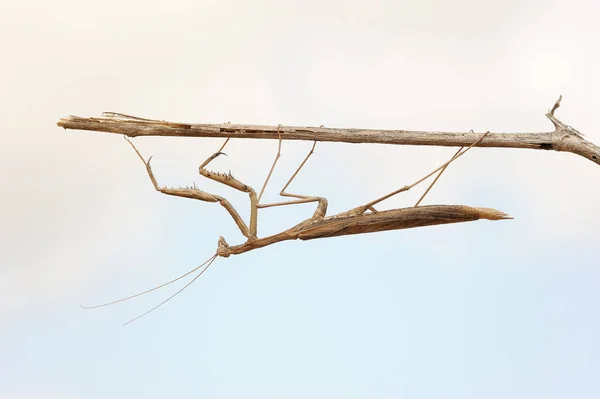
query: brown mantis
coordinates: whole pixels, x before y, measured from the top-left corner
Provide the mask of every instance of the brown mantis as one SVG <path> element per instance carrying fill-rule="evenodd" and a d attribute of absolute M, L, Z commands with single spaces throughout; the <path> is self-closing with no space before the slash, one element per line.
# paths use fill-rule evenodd
<path fill-rule="evenodd" d="M 230 246 L 223 237 L 219 237 L 217 252 L 201 265 L 185 274 L 154 288 L 120 300 L 88 308 L 100 307 L 124 301 L 155 290 L 179 280 L 204 267 L 188 284 L 155 307 L 126 323 L 130 323 L 154 310 L 181 292 L 195 281 L 214 261 L 217 257 L 228 257 L 283 241 L 299 239 L 303 240 L 410 228 L 433 225 L 473 221 L 481 219 L 493 220 L 512 219 L 509 215 L 491 208 L 478 208 L 460 205 L 436 205 L 420 206 L 421 202 L 449 165 L 472 148 L 482 142 L 488 133 L 486 133 L 467 147 L 462 147 L 446 162 L 417 181 L 367 203 L 344 212 L 330 216 L 326 215 L 328 200 L 323 197 L 293 194 L 286 191 L 294 179 L 312 155 L 317 142 L 315 141 L 310 151 L 279 193 L 282 197 L 293 198 L 287 201 L 262 204 L 260 201 L 280 157 L 283 140 L 279 134 L 278 150 L 268 174 L 258 195 L 252 187 L 238 180 L 230 173 L 226 174 L 211 171 L 206 168 L 214 159 L 221 155 L 230 138 L 226 140 L 219 150 L 207 158 L 199 167 L 199 173 L 203 176 L 249 195 L 250 205 L 250 219 L 248 225 L 228 200 L 221 196 L 202 191 L 195 187 L 179 188 L 160 187 L 150 166 L 151 157 L 146 161 L 133 143 L 125 137 L 145 166 L 148 175 L 155 189 L 164 194 L 210 202 L 218 203 L 226 209 L 246 239 L 242 244 Z M 288 229 L 270 236 L 259 238 L 257 234 L 258 210 L 265 208 L 291 205 L 317 202 L 316 209 L 311 217 Z M 434 175 L 437 175 L 415 205 L 411 207 L 379 211 L 374 207 L 386 199 L 411 189 Z"/>

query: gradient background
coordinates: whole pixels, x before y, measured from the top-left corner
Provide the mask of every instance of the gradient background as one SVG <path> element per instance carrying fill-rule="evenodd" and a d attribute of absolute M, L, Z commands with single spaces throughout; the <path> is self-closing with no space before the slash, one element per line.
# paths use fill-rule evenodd
<path fill-rule="evenodd" d="M 1 81 L 0 128 L 0 398 L 130 398 L 195 397 L 218 398 L 395 397 L 418 398 L 600 398 L 599 233 L 600 167 L 576 155 L 543 151 L 476 149 L 450 167 L 426 202 L 495 207 L 516 217 L 508 222 L 480 222 L 306 242 L 288 242 L 228 259 L 220 259 L 189 289 L 156 312 L 124 328 L 120 324 L 152 307 L 178 288 L 173 286 L 119 306 L 84 312 L 78 306 L 120 298 L 168 280 L 196 266 L 214 253 L 219 234 L 235 245 L 243 238 L 225 211 L 217 205 L 156 194 L 132 149 L 117 135 L 59 129 L 54 123 L 66 115 L 95 116 L 106 110 L 181 122 L 273 124 L 462 131 L 528 132 L 553 130 L 544 115 L 561 93 L 565 97 L 557 116 L 600 144 L 598 113 L 600 106 L 599 4 L 596 0 L 550 1 L 295 1 L 195 1 L 141 2 L 108 0 L 100 2 L 58 1 L 10 1 L 0 4 Z M 415 180 L 451 156 L 456 149 L 319 143 L 314 156 L 290 189 L 294 192 L 328 196 L 332 213 L 343 211 Z M 247 196 L 198 177 L 197 165 L 217 148 L 223 140 L 148 138 L 135 140 L 144 155 L 154 155 L 153 168 L 161 185 L 196 185 L 229 198 L 247 216 Z M 259 189 L 276 152 L 276 141 L 235 140 L 211 168 L 232 173 Z M 275 233 L 313 214 L 314 204 L 261 211 L 258 234 Z M 310 142 L 285 142 L 282 157 L 265 199 L 270 202 L 310 148 Z M 386 202 L 388 208 L 410 205 L 422 193 L 418 190 Z"/>

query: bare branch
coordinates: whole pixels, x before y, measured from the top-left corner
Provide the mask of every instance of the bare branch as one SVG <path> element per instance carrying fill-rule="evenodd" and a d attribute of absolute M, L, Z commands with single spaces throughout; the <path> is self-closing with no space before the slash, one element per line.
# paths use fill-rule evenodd
<path fill-rule="evenodd" d="M 151 120 L 111 112 L 103 114 L 101 118 L 84 118 L 72 116 L 62 119 L 56 124 L 66 129 L 86 130 L 122 134 L 131 137 L 146 136 L 205 137 L 271 139 L 279 139 L 280 135 L 283 140 L 303 140 L 354 143 L 369 143 L 407 145 L 448 146 L 460 147 L 469 145 L 481 138 L 481 133 L 471 132 L 453 132 L 332 128 L 316 127 L 274 126 L 230 124 L 199 124 L 179 123 Z M 481 147 L 541 149 L 575 153 L 600 165 L 600 147 L 584 139 L 581 133 L 557 119 L 553 114 L 560 105 L 561 96 L 546 115 L 555 126 L 555 131 L 536 133 L 491 133 L 486 136 L 486 140 L 477 145 Z"/>

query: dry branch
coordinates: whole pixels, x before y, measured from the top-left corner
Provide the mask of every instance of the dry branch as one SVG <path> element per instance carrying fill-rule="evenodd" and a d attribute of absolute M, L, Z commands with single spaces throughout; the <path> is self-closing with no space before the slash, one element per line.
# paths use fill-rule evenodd
<path fill-rule="evenodd" d="M 461 147 L 469 145 L 481 137 L 481 133 L 469 132 L 414 131 L 402 130 L 351 129 L 316 127 L 272 126 L 231 124 L 199 124 L 177 123 L 140 118 L 122 114 L 108 112 L 102 114 L 102 118 L 85 118 L 74 116 L 62 119 L 56 124 L 66 129 L 86 130 L 122 134 L 131 137 L 148 136 L 234 138 L 279 139 L 279 133 L 284 140 L 303 140 L 354 143 L 369 143 L 407 145 L 449 146 Z M 477 145 L 481 147 L 516 148 L 551 150 L 575 153 L 600 165 L 600 147 L 584 139 L 581 133 L 570 126 L 563 123 L 554 116 L 554 112 L 560 105 L 561 96 L 546 115 L 554 123 L 555 131 L 536 133 L 491 133 L 487 135 L 486 140 Z"/>
<path fill-rule="evenodd" d="M 125 324 L 128 324 L 153 311 L 184 290 L 204 273 L 217 257 L 228 257 L 289 240 L 307 240 L 435 225 L 468 222 L 483 219 L 495 221 L 513 218 L 509 214 L 493 209 L 460 205 L 418 205 L 450 164 L 474 147 L 527 148 L 572 152 L 600 164 L 600 148 L 587 140 L 576 130 L 558 120 L 553 114 L 560 105 L 560 97 L 546 115 L 555 126 L 555 131 L 539 133 L 455 133 L 396 130 L 344 129 L 272 126 L 234 125 L 229 123 L 220 125 L 175 123 L 145 119 L 116 113 L 104 113 L 102 118 L 82 118 L 73 116 L 59 120 L 58 125 L 67 129 L 89 130 L 122 134 L 130 137 L 143 136 L 170 136 L 279 139 L 278 151 L 258 196 L 253 188 L 229 174 L 210 171 L 206 168 L 210 162 L 221 154 L 228 140 L 199 166 L 199 173 L 206 178 L 248 194 L 250 201 L 250 220 L 248 225 L 226 198 L 200 190 L 196 186 L 173 188 L 159 185 L 151 169 L 150 158 L 146 160 L 131 141 L 127 140 L 145 166 L 149 179 L 156 190 L 164 194 L 219 204 L 226 209 L 246 239 L 242 244 L 230 246 L 223 237 L 219 238 L 217 252 L 200 266 L 164 284 L 125 298 L 88 308 L 100 307 L 122 302 L 161 288 L 200 270 L 192 280 L 174 294 L 156 306 Z M 285 190 L 305 164 L 313 152 L 314 146 L 280 192 L 281 196 L 295 198 L 291 200 L 261 205 L 260 199 L 280 156 L 282 140 L 301 140 L 360 143 L 449 146 L 461 146 L 450 160 L 417 181 L 367 203 L 335 215 L 327 215 L 327 198 L 289 193 Z M 291 205 L 314 202 L 317 206 L 312 216 L 286 230 L 270 236 L 262 237 L 257 236 L 258 209 Z M 374 206 L 393 196 L 407 191 L 436 174 L 436 177 L 413 207 L 377 211 Z"/>

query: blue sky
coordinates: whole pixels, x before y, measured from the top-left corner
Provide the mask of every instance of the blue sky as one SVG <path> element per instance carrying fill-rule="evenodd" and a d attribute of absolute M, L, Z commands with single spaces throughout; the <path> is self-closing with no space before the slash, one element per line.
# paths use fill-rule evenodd
<path fill-rule="evenodd" d="M 156 6 L 145 3 L 107 1 L 95 6 L 61 0 L 48 4 L 34 1 L 0 5 L 0 34 L 7 39 L 0 74 L 5 95 L 0 98 L 1 134 L 0 263 L 0 398 L 113 398 L 190 396 L 212 398 L 413 398 L 598 397 L 600 365 L 599 268 L 598 256 L 600 177 L 599 166 L 572 154 L 524 150 L 474 149 L 450 167 L 425 202 L 492 207 L 512 214 L 514 221 L 470 223 L 303 242 L 287 242 L 215 262 L 195 284 L 159 310 L 124 328 L 120 324 L 151 308 L 182 286 L 173 286 L 113 307 L 84 311 L 78 305 L 106 302 L 154 286 L 192 269 L 213 254 L 220 234 L 234 245 L 243 238 L 221 206 L 156 194 L 131 148 L 117 135 L 59 129 L 54 123 L 65 115 L 97 116 L 104 110 L 182 122 L 272 124 L 454 131 L 535 132 L 553 129 L 544 114 L 561 93 L 565 98 L 557 116 L 600 144 L 597 119 L 600 63 L 597 48 L 599 6 L 594 1 L 550 2 L 372 2 L 369 6 L 346 2 L 213 2 L 173 1 Z M 455 149 L 321 143 L 289 191 L 328 197 L 330 214 L 343 211 L 412 182 L 449 158 Z M 247 216 L 247 197 L 197 175 L 197 166 L 223 142 L 215 140 L 148 138 L 135 140 L 144 155 L 154 155 L 153 166 L 160 184 L 177 186 L 192 184 L 226 197 Z M 210 168 L 228 172 L 259 189 L 276 152 L 276 141 L 234 140 Z M 275 201 L 279 190 L 310 148 L 312 143 L 284 142 L 282 156 L 264 200 Z M 260 211 L 260 235 L 278 232 L 313 214 L 313 204 Z M 422 191 L 417 190 L 385 202 L 387 209 L 412 205 Z"/>

